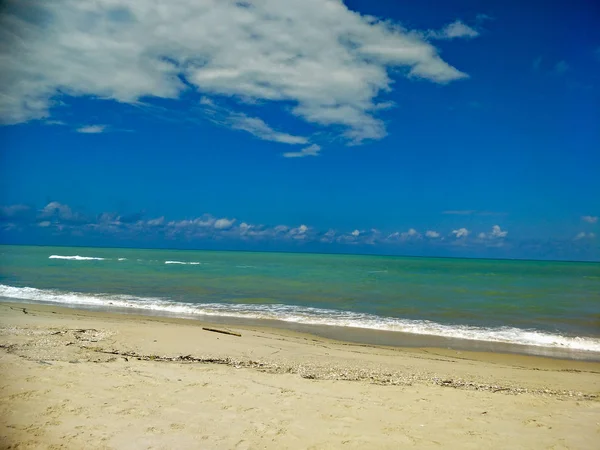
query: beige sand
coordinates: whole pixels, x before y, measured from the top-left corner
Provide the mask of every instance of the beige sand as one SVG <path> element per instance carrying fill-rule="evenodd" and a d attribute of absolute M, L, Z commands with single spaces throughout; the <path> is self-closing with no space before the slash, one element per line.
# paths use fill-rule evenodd
<path fill-rule="evenodd" d="M 358 448 L 364 449 L 415 448 L 597 449 L 600 441 L 600 364 L 509 355 L 462 352 L 439 349 L 394 349 L 343 343 L 275 329 L 213 325 L 243 334 L 239 337 L 205 331 L 198 321 L 109 314 L 38 305 L 1 304 L 0 309 L 0 437 L 3 448 L 85 448 L 152 449 L 193 448 L 209 449 Z"/>

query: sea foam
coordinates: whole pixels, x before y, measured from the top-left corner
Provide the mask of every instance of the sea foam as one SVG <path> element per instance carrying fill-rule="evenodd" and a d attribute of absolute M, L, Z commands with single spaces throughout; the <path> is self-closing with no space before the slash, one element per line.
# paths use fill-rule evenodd
<path fill-rule="evenodd" d="M 96 294 L 39 289 L 30 287 L 16 287 L 0 284 L 0 297 L 61 304 L 100 307 L 118 307 L 189 316 L 199 315 L 259 319 L 267 319 L 306 324 L 348 327 L 390 331 L 472 340 L 586 351 L 600 352 L 600 338 L 565 336 L 537 330 L 529 330 L 510 327 L 487 328 L 461 325 L 448 325 L 425 320 L 413 320 L 389 317 L 346 311 L 278 304 L 263 305 L 259 304 L 189 303 L 171 301 L 167 298 L 153 297 L 141 297 L 128 295 Z"/>
<path fill-rule="evenodd" d="M 165 261 L 165 264 L 170 264 L 189 265 L 199 265 L 203 263 L 197 262 L 193 262 L 175 261 Z"/>
<path fill-rule="evenodd" d="M 48 259 L 53 259 L 74 260 L 80 261 L 95 260 L 105 260 L 105 258 L 97 257 L 89 257 L 76 255 L 70 256 L 56 255 L 52 255 L 48 257 L 50 258 Z"/>

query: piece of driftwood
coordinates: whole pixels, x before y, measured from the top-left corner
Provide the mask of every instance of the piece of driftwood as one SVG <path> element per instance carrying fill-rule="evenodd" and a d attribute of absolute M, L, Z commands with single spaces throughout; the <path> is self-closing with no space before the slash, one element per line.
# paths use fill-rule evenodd
<path fill-rule="evenodd" d="M 211 328 L 205 327 L 203 327 L 203 330 L 230 335 L 241 337 L 241 334 L 233 332 Z"/>

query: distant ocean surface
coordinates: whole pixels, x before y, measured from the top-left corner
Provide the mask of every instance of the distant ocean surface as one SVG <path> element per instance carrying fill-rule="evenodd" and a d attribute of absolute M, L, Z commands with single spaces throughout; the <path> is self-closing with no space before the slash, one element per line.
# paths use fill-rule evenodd
<path fill-rule="evenodd" d="M 404 332 L 422 335 L 543 347 L 552 347 L 587 352 L 600 352 L 600 263 L 419 258 L 343 255 L 157 250 L 137 249 L 0 246 L 0 296 L 6 301 L 42 302 L 70 306 L 141 309 L 169 315 L 192 316 L 217 316 L 256 319 L 271 319 L 288 322 Z"/>

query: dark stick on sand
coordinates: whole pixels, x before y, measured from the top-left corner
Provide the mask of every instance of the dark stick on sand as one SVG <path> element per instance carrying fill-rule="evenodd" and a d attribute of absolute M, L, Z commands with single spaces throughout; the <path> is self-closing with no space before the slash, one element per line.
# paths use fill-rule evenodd
<path fill-rule="evenodd" d="M 219 333 L 241 337 L 241 334 L 233 332 L 211 328 L 203 327 L 203 330 Z"/>

